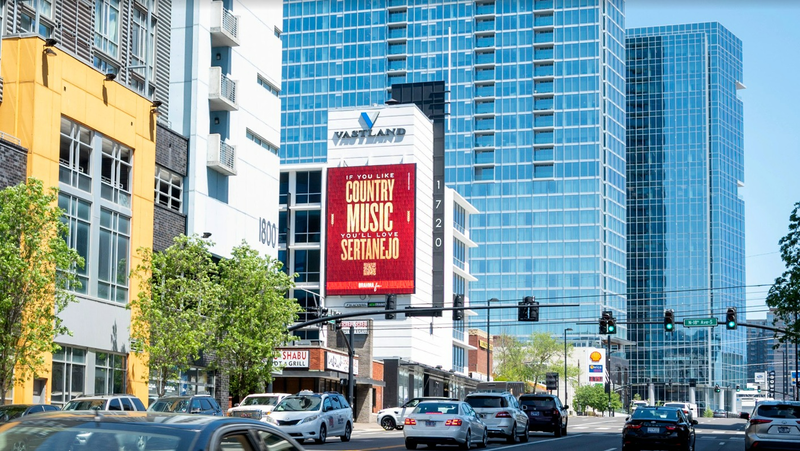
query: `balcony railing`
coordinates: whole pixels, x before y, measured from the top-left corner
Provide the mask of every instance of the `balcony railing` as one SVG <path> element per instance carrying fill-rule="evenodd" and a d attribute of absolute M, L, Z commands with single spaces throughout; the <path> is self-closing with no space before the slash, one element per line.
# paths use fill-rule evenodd
<path fill-rule="evenodd" d="M 495 86 L 493 85 L 490 85 L 486 86 L 481 86 L 476 88 L 476 97 L 491 97 L 495 96 Z"/>
<path fill-rule="evenodd" d="M 494 135 L 484 135 L 475 137 L 475 147 L 480 148 L 485 148 L 494 147 Z"/>
<path fill-rule="evenodd" d="M 237 174 L 237 162 L 236 147 L 222 141 L 220 134 L 208 134 L 207 166 L 216 171 L 226 175 L 232 176 Z"/>
<path fill-rule="evenodd" d="M 222 73 L 222 67 L 212 66 L 209 72 L 209 91 L 210 111 L 217 111 L 223 110 L 228 111 L 233 111 L 238 110 L 237 91 L 237 82 L 232 80 Z"/>
<path fill-rule="evenodd" d="M 494 52 L 484 52 L 475 54 L 475 65 L 494 64 L 495 62 L 495 56 Z"/>
<path fill-rule="evenodd" d="M 550 76 L 554 76 L 554 67 L 551 63 L 547 65 L 539 65 L 535 66 L 534 73 L 534 77 Z"/>
<path fill-rule="evenodd" d="M 232 47 L 240 45 L 239 38 L 240 34 L 239 25 L 239 17 L 232 14 L 229 10 L 225 9 L 223 1 L 212 0 L 211 19 L 211 25 L 210 29 L 211 35 L 212 47 Z"/>
<path fill-rule="evenodd" d="M 553 15 L 537 15 L 534 19 L 534 26 L 552 26 L 554 22 L 553 21 Z"/>
<path fill-rule="evenodd" d="M 494 102 L 481 102 L 475 104 L 475 114 L 493 114 L 495 111 L 494 106 Z"/>
<path fill-rule="evenodd" d="M 554 55 L 553 49 L 548 47 L 548 48 L 539 49 L 535 49 L 534 52 L 534 60 L 548 60 L 553 59 L 553 53 Z"/>

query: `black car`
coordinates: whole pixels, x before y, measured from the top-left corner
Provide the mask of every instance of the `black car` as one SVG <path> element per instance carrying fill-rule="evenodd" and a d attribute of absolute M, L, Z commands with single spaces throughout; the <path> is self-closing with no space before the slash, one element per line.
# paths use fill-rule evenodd
<path fill-rule="evenodd" d="M 0 405 L 0 424 L 22 416 L 50 411 L 55 411 L 59 410 L 59 407 L 46 404 L 12 404 L 8 405 Z"/>
<path fill-rule="evenodd" d="M 222 409 L 214 398 L 208 395 L 188 395 L 184 396 L 167 396 L 160 398 L 149 406 L 148 411 L 161 412 L 198 414 L 217 416 L 224 416 Z"/>
<path fill-rule="evenodd" d="M 60 411 L 27 416 L 0 426 L 0 446 L 5 450 L 48 451 L 69 451 L 148 450 L 171 451 L 237 450 L 258 451 L 262 450 L 299 451 L 304 450 L 298 443 L 275 426 L 253 420 L 230 417 L 219 417 L 132 411 L 77 411 L 73 412 Z"/>
<path fill-rule="evenodd" d="M 526 394 L 519 397 L 519 403 L 528 417 L 528 427 L 529 431 L 537 431 L 552 432 L 557 438 L 567 434 L 568 418 L 568 405 L 563 405 L 557 396 L 546 394 Z"/>
<path fill-rule="evenodd" d="M 695 433 L 694 426 L 698 420 L 689 420 L 685 415 L 682 410 L 674 407 L 657 407 L 643 406 L 637 408 L 626 420 L 622 433 L 622 451 L 649 449 L 672 449 L 691 450 L 695 449 Z"/>

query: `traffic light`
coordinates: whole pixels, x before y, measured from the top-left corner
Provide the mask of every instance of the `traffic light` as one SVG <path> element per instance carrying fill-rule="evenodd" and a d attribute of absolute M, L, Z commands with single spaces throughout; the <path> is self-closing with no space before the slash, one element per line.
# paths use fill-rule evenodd
<path fill-rule="evenodd" d="M 556 372 L 546 372 L 546 390 L 557 390 L 559 383 L 559 374 Z"/>
<path fill-rule="evenodd" d="M 518 302 L 518 321 L 529 321 L 529 308 L 527 302 L 523 301 Z"/>
<path fill-rule="evenodd" d="M 608 334 L 615 334 L 616 332 L 616 320 L 617 319 L 612 316 L 608 319 L 607 326 L 607 330 Z"/>
<path fill-rule="evenodd" d="M 396 294 L 386 294 L 385 310 L 396 310 Z M 390 320 L 395 319 L 396 315 L 395 313 L 385 313 L 385 319 Z"/>
<path fill-rule="evenodd" d="M 335 322 L 335 331 L 339 331 L 342 330 L 342 320 L 340 319 L 336 319 Z"/>
<path fill-rule="evenodd" d="M 539 303 L 534 300 L 536 298 L 529 296 L 524 298 L 525 302 L 529 304 L 528 315 L 528 321 L 539 322 Z"/>
<path fill-rule="evenodd" d="M 735 330 L 737 327 L 737 316 L 735 307 L 728 307 L 726 315 L 726 330 Z"/>
<path fill-rule="evenodd" d="M 668 309 L 664 311 L 664 330 L 667 332 L 673 332 L 675 327 L 674 311 L 672 309 Z"/>
<path fill-rule="evenodd" d="M 600 319 L 599 326 L 599 332 L 601 335 L 605 335 L 609 334 L 609 321 L 611 318 L 611 313 L 608 311 L 603 311 Z"/>
<path fill-rule="evenodd" d="M 738 383 L 735 387 L 735 391 L 738 392 L 740 391 L 740 386 Z"/>
<path fill-rule="evenodd" d="M 721 390 L 720 391 L 720 387 L 717 383 L 717 385 L 715 385 L 714 389 L 715 393 L 719 393 Z"/>
<path fill-rule="evenodd" d="M 464 307 L 464 298 L 462 294 L 458 294 L 454 296 L 453 305 L 454 308 L 459 308 Z M 464 314 L 464 310 L 453 310 L 453 316 L 452 314 L 453 321 L 459 321 L 463 320 Z"/>

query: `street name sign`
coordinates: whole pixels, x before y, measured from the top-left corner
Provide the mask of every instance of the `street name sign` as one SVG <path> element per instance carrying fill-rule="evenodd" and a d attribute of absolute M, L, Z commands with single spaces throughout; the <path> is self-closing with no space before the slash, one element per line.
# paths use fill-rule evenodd
<path fill-rule="evenodd" d="M 718 325 L 717 318 L 701 318 L 699 319 L 684 319 L 683 326 L 686 327 L 710 327 Z"/>

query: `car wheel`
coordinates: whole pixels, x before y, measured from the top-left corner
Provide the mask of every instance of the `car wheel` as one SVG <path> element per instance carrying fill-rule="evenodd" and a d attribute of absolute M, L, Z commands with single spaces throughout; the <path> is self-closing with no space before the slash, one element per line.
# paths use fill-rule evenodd
<path fill-rule="evenodd" d="M 554 436 L 557 437 L 562 437 L 563 435 L 564 428 L 561 427 L 560 422 L 559 424 L 554 432 Z"/>
<path fill-rule="evenodd" d="M 468 429 L 466 433 L 466 437 L 464 443 L 460 445 L 460 449 L 465 450 L 470 450 L 471 448 L 471 430 Z"/>
<path fill-rule="evenodd" d="M 568 421 L 566 421 L 563 428 L 562 435 L 566 436 L 568 431 Z"/>
<path fill-rule="evenodd" d="M 517 425 L 515 422 L 512 426 L 510 433 L 507 437 L 507 442 L 510 443 L 517 443 L 517 442 L 519 438 L 517 434 Z"/>
<path fill-rule="evenodd" d="M 344 442 L 349 442 L 351 437 L 352 429 L 352 425 L 348 422 L 346 425 L 344 435 L 340 436 L 341 441 Z"/>
<path fill-rule="evenodd" d="M 319 432 L 318 437 L 314 439 L 316 443 L 320 444 L 324 444 L 326 442 L 327 434 L 326 427 L 324 423 L 323 423 L 320 428 Z"/>
<path fill-rule="evenodd" d="M 407 440 L 406 439 L 405 444 L 406 449 L 410 450 L 414 450 L 417 448 L 417 444 L 414 442 Z"/>
<path fill-rule="evenodd" d="M 485 429 L 483 435 L 481 442 L 480 441 L 477 445 L 478 448 L 486 448 L 488 444 L 488 433 Z"/>
<path fill-rule="evenodd" d="M 395 421 L 391 416 L 387 415 L 381 419 L 381 420 L 380 424 L 383 429 L 389 431 L 387 430 L 392 430 L 396 428 L 397 426 Z"/>
<path fill-rule="evenodd" d="M 529 435 L 528 424 L 526 423 L 523 434 L 520 439 L 521 442 L 526 443 L 529 441 Z"/>

